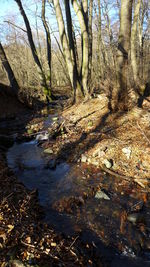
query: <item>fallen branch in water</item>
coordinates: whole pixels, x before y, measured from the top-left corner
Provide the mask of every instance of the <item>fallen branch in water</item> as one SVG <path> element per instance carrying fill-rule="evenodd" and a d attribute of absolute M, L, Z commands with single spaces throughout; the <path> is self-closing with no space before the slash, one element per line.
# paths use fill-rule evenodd
<path fill-rule="evenodd" d="M 134 179 L 133 177 L 127 176 L 117 173 L 114 171 L 107 168 L 102 164 L 100 164 L 100 168 L 107 173 L 108 173 L 118 178 L 124 179 L 125 180 L 130 181 Z"/>
<path fill-rule="evenodd" d="M 107 168 L 102 164 L 100 166 L 102 170 L 106 172 L 107 173 L 111 174 L 111 175 L 121 179 L 123 179 L 130 182 L 134 182 L 138 184 L 140 186 L 145 189 L 145 186 L 143 182 L 144 179 L 147 180 L 149 179 L 147 178 L 142 178 L 138 179 L 140 178 L 135 178 L 130 176 L 126 176 L 115 172 Z"/>

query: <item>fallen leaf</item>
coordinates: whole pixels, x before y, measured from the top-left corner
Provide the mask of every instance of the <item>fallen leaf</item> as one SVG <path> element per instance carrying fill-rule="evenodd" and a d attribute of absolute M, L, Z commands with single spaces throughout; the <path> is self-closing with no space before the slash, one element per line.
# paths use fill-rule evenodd
<path fill-rule="evenodd" d="M 55 242 L 51 242 L 51 245 L 52 247 L 56 247 L 56 243 Z"/>
<path fill-rule="evenodd" d="M 9 229 L 8 230 L 7 232 L 9 233 L 14 229 L 14 225 L 7 225 Z"/>
<path fill-rule="evenodd" d="M 31 237 L 29 235 L 27 238 L 26 236 L 25 242 L 29 244 L 31 244 Z"/>

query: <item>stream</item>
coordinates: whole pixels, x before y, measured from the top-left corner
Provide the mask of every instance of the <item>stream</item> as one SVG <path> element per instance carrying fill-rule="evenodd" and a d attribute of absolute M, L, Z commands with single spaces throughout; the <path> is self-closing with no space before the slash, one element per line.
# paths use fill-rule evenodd
<path fill-rule="evenodd" d="M 126 182 L 102 172 L 95 167 L 81 163 L 75 164 L 70 164 L 65 162 L 55 165 L 50 156 L 44 152 L 43 148 L 39 146 L 37 140 L 19 142 L 14 141 L 13 145 L 7 150 L 7 159 L 8 165 L 14 172 L 18 178 L 27 188 L 33 190 L 38 189 L 39 204 L 43 207 L 45 216 L 43 220 L 50 224 L 55 230 L 70 236 L 80 236 L 83 242 L 94 244 L 97 252 L 103 254 L 108 261 L 111 267 L 134 267 L 150 266 L 150 202 L 148 194 L 148 201 L 144 203 L 143 198 L 145 193 L 136 188 L 134 184 L 127 184 Z M 8 123 L 3 123 L 2 127 L 4 133 Z M 106 197 L 96 197 L 97 192 L 105 196 Z M 10 129 L 13 124 L 13 120 L 9 123 Z M 128 217 L 124 219 L 124 213 L 127 213 Z"/>

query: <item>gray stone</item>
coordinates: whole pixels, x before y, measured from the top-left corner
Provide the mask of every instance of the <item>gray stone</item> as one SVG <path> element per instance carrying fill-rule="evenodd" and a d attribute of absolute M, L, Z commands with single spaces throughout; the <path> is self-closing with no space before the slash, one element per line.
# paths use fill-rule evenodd
<path fill-rule="evenodd" d="M 52 120 L 54 121 L 58 121 L 58 117 L 53 117 Z"/>
<path fill-rule="evenodd" d="M 122 152 L 126 155 L 127 159 L 129 159 L 131 155 L 131 148 L 129 147 L 124 147 L 122 150 Z"/>
<path fill-rule="evenodd" d="M 81 161 L 82 163 L 86 163 L 87 162 L 87 158 L 83 153 L 81 156 Z"/>
<path fill-rule="evenodd" d="M 95 196 L 95 198 L 100 199 L 110 200 L 111 199 L 107 196 L 109 195 L 105 195 L 107 194 L 102 191 L 101 190 L 97 191 L 97 192 Z"/>
<path fill-rule="evenodd" d="M 129 214 L 127 217 L 127 220 L 132 223 L 134 224 L 142 222 L 144 222 L 144 218 L 142 214 L 136 213 L 131 213 L 133 214 Z"/>
<path fill-rule="evenodd" d="M 53 150 L 50 148 L 48 148 L 44 150 L 44 153 L 49 154 L 53 154 Z"/>
<path fill-rule="evenodd" d="M 106 167 L 106 168 L 110 169 L 112 166 L 112 162 L 107 159 L 106 158 L 103 162 L 103 163 Z"/>
<path fill-rule="evenodd" d="M 36 140 L 41 141 L 45 141 L 49 139 L 49 134 L 46 132 L 42 134 L 38 134 L 36 137 Z"/>

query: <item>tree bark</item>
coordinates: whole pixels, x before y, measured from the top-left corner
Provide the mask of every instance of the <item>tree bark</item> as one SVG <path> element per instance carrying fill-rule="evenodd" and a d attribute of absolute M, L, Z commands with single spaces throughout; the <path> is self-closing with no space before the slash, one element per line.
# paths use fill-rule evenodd
<path fill-rule="evenodd" d="M 117 83 L 118 81 L 117 90 L 116 87 L 113 93 L 112 98 L 114 102 L 112 108 L 115 109 L 117 108 L 118 100 L 120 103 L 119 108 L 125 110 L 128 106 L 128 100 L 127 81 L 127 77 L 128 57 L 130 47 L 131 31 L 132 10 L 132 0 L 121 0 L 121 12 L 119 36 L 118 48 L 117 59 L 118 66 L 117 73 Z"/>
<path fill-rule="evenodd" d="M 51 92 L 52 82 L 52 78 L 51 71 L 52 73 L 51 66 L 51 38 L 49 29 L 45 16 L 45 0 L 42 0 L 42 20 L 43 24 L 46 34 L 47 51 L 47 58 L 49 69 L 49 78 L 48 76 L 49 82 L 49 88 L 48 92 L 50 97 L 51 97 Z"/>
<path fill-rule="evenodd" d="M 138 23 L 139 14 L 141 5 L 141 0 L 138 0 L 138 1 L 135 7 L 133 23 L 132 27 L 131 36 L 131 64 L 133 72 L 133 76 L 135 85 L 137 86 L 139 85 L 139 81 L 138 77 L 139 71 L 137 59 L 137 44 L 136 46 L 137 40 Z"/>
<path fill-rule="evenodd" d="M 78 73 L 77 64 L 77 53 L 75 45 L 75 42 L 73 34 L 73 28 L 71 15 L 70 6 L 69 0 L 64 0 L 65 6 L 66 20 L 67 24 L 67 28 L 69 44 L 70 49 L 73 63 L 74 67 L 74 72 L 75 78 L 76 76 L 79 81 Z"/>
<path fill-rule="evenodd" d="M 88 86 L 88 82 L 89 58 L 89 45 L 88 30 L 88 26 L 86 22 L 85 16 L 87 8 L 87 0 L 82 1 L 82 3 L 84 12 L 83 14 L 82 7 L 77 1 L 78 0 L 72 0 L 72 4 L 75 12 L 78 18 L 78 19 L 80 25 L 82 41 L 83 41 L 82 48 L 83 48 L 82 55 L 82 71 L 81 75 L 82 85 L 84 91 L 84 95 L 85 95 L 87 99 L 89 96 Z"/>
<path fill-rule="evenodd" d="M 7 74 L 10 84 L 10 86 L 11 86 L 13 90 L 12 89 L 12 93 L 16 95 L 18 94 L 19 86 L 14 74 L 12 69 L 10 65 L 6 55 L 3 47 L 0 41 L 0 58 L 3 66 Z"/>
<path fill-rule="evenodd" d="M 22 16 L 26 27 L 28 39 L 30 46 L 31 50 L 34 60 L 40 71 L 40 73 L 39 74 L 41 78 L 42 76 L 42 80 L 44 87 L 44 89 L 46 89 L 45 93 L 48 94 L 49 94 L 48 91 L 49 91 L 46 81 L 45 73 L 44 72 L 38 56 L 36 48 L 34 43 L 31 29 L 29 21 L 23 8 L 21 0 L 14 0 L 17 4 L 20 10 L 20 12 Z M 48 96 L 50 99 L 49 95 Z"/>
<path fill-rule="evenodd" d="M 91 81 L 92 67 L 92 60 L 93 40 L 92 28 L 93 14 L 93 0 L 90 0 L 89 5 L 89 15 L 88 26 L 89 42 L 89 68 L 88 72 L 89 70 L 88 79 L 88 84 L 89 86 Z"/>
<path fill-rule="evenodd" d="M 81 98 L 83 94 L 82 93 L 80 84 L 76 76 L 76 74 L 74 70 L 74 62 L 71 53 L 70 49 L 69 44 L 66 33 L 65 28 L 62 12 L 60 5 L 59 0 L 53 0 L 53 2 L 56 14 L 56 17 L 58 25 L 59 33 L 62 46 L 65 59 L 66 62 L 69 75 L 72 87 L 74 90 L 74 101 L 76 101 L 76 96 L 77 98 L 80 94 Z"/>
<path fill-rule="evenodd" d="M 99 69 L 99 73 L 100 77 L 98 78 L 105 78 L 104 71 L 105 68 L 107 64 L 105 54 L 103 42 L 102 37 L 102 33 L 101 28 L 102 30 L 101 14 L 101 0 L 98 0 L 98 53 Z"/>

